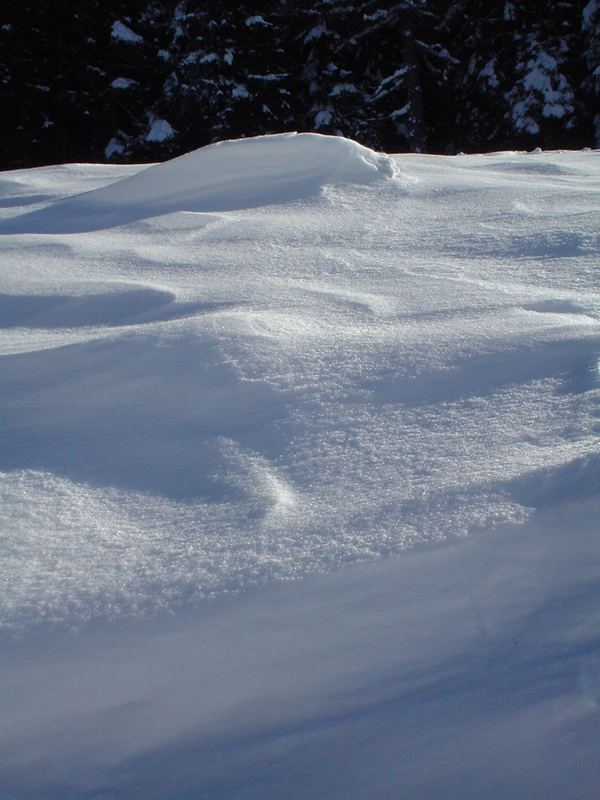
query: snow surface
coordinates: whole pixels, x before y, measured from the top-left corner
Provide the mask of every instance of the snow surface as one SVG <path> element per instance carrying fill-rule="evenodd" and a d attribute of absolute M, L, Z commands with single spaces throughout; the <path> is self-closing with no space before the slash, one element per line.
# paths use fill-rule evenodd
<path fill-rule="evenodd" d="M 598 152 L 387 157 L 340 138 L 291 134 L 217 144 L 155 167 L 75 165 L 3 173 L 0 177 L 0 494 L 1 500 L 0 799 L 55 798 L 447 798 L 592 798 L 600 780 L 599 514 L 600 430 L 599 156 Z"/>
<path fill-rule="evenodd" d="M 308 133 L 291 133 L 245 139 L 243 148 L 237 141 L 223 141 L 142 171 L 127 180 L 83 195 L 76 195 L 63 202 L 0 224 L 0 232 L 44 233 L 92 231 L 181 210 L 200 212 L 226 211 L 289 201 L 313 195 L 329 184 L 369 182 L 394 178 L 398 169 L 388 155 L 375 153 L 350 140 Z"/>

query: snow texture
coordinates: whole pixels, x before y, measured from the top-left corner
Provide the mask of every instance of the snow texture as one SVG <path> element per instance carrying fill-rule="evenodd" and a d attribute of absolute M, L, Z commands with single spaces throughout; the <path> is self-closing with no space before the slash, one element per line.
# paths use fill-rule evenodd
<path fill-rule="evenodd" d="M 0 177 L 0 512 L 2 527 L 0 618 L 0 799 L 5 800 L 161 799 L 272 800 L 417 797 L 576 800 L 595 796 L 600 779 L 599 527 L 600 433 L 599 153 L 500 153 L 476 157 L 386 156 L 337 137 L 288 134 L 221 143 L 156 166 L 67 165 L 4 173 Z"/>

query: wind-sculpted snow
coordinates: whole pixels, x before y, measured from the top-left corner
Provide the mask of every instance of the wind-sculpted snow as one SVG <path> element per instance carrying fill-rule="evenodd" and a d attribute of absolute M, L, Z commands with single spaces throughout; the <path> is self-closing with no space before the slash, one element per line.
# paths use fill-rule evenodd
<path fill-rule="evenodd" d="M 256 137 L 245 140 L 219 142 L 170 161 L 150 168 L 110 186 L 79 196 L 0 225 L 0 232 L 24 232 L 39 233 L 91 231 L 120 225 L 142 219 L 184 210 L 199 212 L 234 210 L 276 203 L 285 203 L 312 196 L 329 184 L 352 183 L 362 184 L 395 177 L 398 169 L 390 156 L 374 152 L 348 139 L 311 133 L 291 133 Z"/>
<path fill-rule="evenodd" d="M 600 294 L 598 288 L 600 165 L 597 153 L 499 154 L 445 158 L 378 155 L 339 138 L 287 135 L 212 146 L 154 168 L 74 166 L 9 173 L 0 185 L 0 474 L 2 659 L 0 663 L 0 798 L 294 798 L 484 797 L 505 800 L 532 794 L 563 800 L 592 796 L 598 781 L 598 491 L 600 476 Z"/>

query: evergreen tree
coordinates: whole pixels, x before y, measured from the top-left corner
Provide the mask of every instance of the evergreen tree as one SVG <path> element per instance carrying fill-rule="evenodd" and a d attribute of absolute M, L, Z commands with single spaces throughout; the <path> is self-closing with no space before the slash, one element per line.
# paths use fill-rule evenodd
<path fill-rule="evenodd" d="M 455 0 L 451 5 L 446 21 L 450 37 L 463 43 L 458 52 L 461 60 L 456 89 L 460 109 L 456 117 L 460 144 L 465 149 L 490 149 L 498 147 L 564 146 L 581 138 L 587 112 L 577 98 L 577 86 L 581 79 L 580 42 L 578 31 L 578 0 L 563 0 L 552 5 L 536 0 L 498 0 L 484 3 L 479 0 Z"/>
<path fill-rule="evenodd" d="M 110 14 L 104 15 L 104 26 L 109 42 L 106 58 L 107 79 L 105 88 L 110 114 L 110 134 L 104 144 L 105 157 L 112 160 L 139 161 L 157 160 L 173 154 L 176 130 L 169 118 L 164 115 L 164 84 L 169 72 L 171 32 L 170 28 L 174 5 L 156 0 L 126 0 L 113 4 Z"/>
<path fill-rule="evenodd" d="M 3 4 L 0 20 L 0 101 L 3 109 L 0 156 L 4 168 L 79 160 L 160 160 L 217 140 L 295 129 L 345 135 L 378 149 L 443 152 L 519 147 L 575 147 L 600 143 L 600 0 L 448 0 L 264 0 L 231 4 L 218 0 L 91 0 L 83 4 L 68 0 L 53 5 L 26 1 Z"/>
<path fill-rule="evenodd" d="M 581 12 L 581 24 L 584 47 L 583 46 L 586 74 L 582 88 L 588 107 L 592 110 L 591 119 L 594 146 L 600 149 L 600 0 L 589 0 Z"/>
<path fill-rule="evenodd" d="M 309 16 L 310 26 L 304 31 L 303 42 L 306 48 L 304 76 L 310 101 L 310 114 L 316 129 L 349 135 L 372 146 L 384 149 L 422 151 L 427 147 L 429 135 L 437 143 L 437 122 L 443 111 L 443 91 L 448 79 L 448 70 L 455 62 L 440 40 L 440 16 L 429 9 L 439 6 L 425 0 L 403 0 L 399 2 L 379 2 L 372 0 L 351 4 L 335 1 L 316 4 Z M 435 113 L 428 112 L 428 102 L 435 106 Z"/>
<path fill-rule="evenodd" d="M 554 3 L 551 7 L 541 2 L 518 2 L 514 1 L 510 5 L 510 20 L 514 25 L 515 66 L 511 86 L 505 95 L 510 108 L 508 121 L 511 125 L 515 140 L 523 140 L 525 144 L 539 144 L 545 147 L 566 146 L 580 123 L 575 92 L 577 73 L 577 64 L 574 56 L 579 50 L 577 2 L 566 0 Z"/>
<path fill-rule="evenodd" d="M 387 4 L 387 8 L 372 0 L 363 4 L 361 10 L 366 26 L 359 38 L 359 55 L 362 63 L 368 66 L 369 107 L 375 113 L 367 119 L 378 132 L 378 139 L 383 149 L 406 149 L 417 152 L 443 149 L 448 135 L 447 124 L 449 77 L 457 62 L 443 42 L 443 4 L 427 0 L 407 0 Z"/>
<path fill-rule="evenodd" d="M 174 145 L 180 150 L 188 150 L 218 139 L 252 135 L 289 128 L 294 120 L 291 103 L 289 56 L 285 49 L 282 33 L 283 4 L 279 2 L 263 2 L 259 4 L 239 4 L 234 11 L 222 3 L 209 0 L 200 4 L 195 0 L 184 0 L 176 6 L 172 19 L 169 70 L 160 104 L 176 122 Z"/>
<path fill-rule="evenodd" d="M 100 158 L 96 144 L 98 128 L 104 123 L 103 100 L 104 75 L 101 55 L 102 45 L 94 34 L 94 24 L 100 14 L 99 0 L 93 0 L 83 5 L 77 3 L 41 4 L 25 0 L 17 4 L 11 4 L 3 14 L 1 28 L 2 58 L 2 85 L 0 89 L 4 115 L 3 146 L 7 152 L 6 161 L 25 165 Z"/>
<path fill-rule="evenodd" d="M 295 44 L 301 54 L 301 64 L 302 128 L 319 132 L 344 135 L 361 139 L 362 110 L 366 101 L 366 93 L 361 86 L 363 78 L 354 50 L 355 35 L 361 31 L 361 16 L 359 6 L 349 4 L 340 0 L 325 0 L 313 3 L 299 13 L 299 27 L 295 37 Z"/>

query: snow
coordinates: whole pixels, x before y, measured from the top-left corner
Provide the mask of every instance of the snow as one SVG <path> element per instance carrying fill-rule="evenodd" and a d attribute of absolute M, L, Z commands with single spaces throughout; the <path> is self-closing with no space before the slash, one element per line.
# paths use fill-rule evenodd
<path fill-rule="evenodd" d="M 143 43 L 143 38 L 132 30 L 130 28 L 120 21 L 115 21 L 112 26 L 111 33 L 112 38 L 116 39 L 123 42 L 134 44 L 138 44 Z"/>
<path fill-rule="evenodd" d="M 525 77 L 506 96 L 513 102 L 511 115 L 517 129 L 535 135 L 539 133 L 540 127 L 534 116 L 541 97 L 543 99 L 541 111 L 543 117 L 560 119 L 574 113 L 574 95 L 566 77 L 559 70 L 559 65 L 554 58 L 536 45 L 537 49 L 536 56 L 527 62 Z M 514 101 L 521 94 L 525 94 L 521 100 Z"/>
<path fill-rule="evenodd" d="M 167 120 L 159 118 L 152 118 L 149 131 L 146 137 L 146 141 L 153 142 L 161 142 L 174 137 L 175 133 L 171 125 Z"/>
<path fill-rule="evenodd" d="M 107 159 L 111 158 L 115 155 L 120 155 L 124 152 L 125 148 L 122 142 L 117 137 L 112 137 L 109 141 L 106 147 L 104 152 Z"/>
<path fill-rule="evenodd" d="M 144 171 L 123 181 L 87 194 L 77 195 L 61 203 L 0 223 L 0 231 L 43 233 L 88 231 L 123 224 L 132 220 L 181 211 L 209 212 L 233 210 L 308 197 L 317 193 L 327 184 L 366 183 L 394 178 L 398 170 L 390 157 L 375 153 L 350 140 L 308 133 L 300 134 L 291 133 L 257 137 L 241 141 L 223 141 Z M 150 133 L 156 128 L 156 138 L 164 133 L 164 120 L 155 120 Z"/>
<path fill-rule="evenodd" d="M 331 107 L 327 107 L 326 109 L 321 109 L 315 114 L 314 121 L 314 127 L 318 130 L 322 128 L 330 126 L 332 122 L 333 116 L 333 111 Z"/>
<path fill-rule="evenodd" d="M 245 99 L 251 96 L 249 92 L 248 93 L 247 87 L 243 84 L 236 84 L 233 89 L 231 94 L 233 98 L 238 99 Z"/>
<path fill-rule="evenodd" d="M 346 93 L 350 94 L 355 93 L 360 93 L 360 91 L 354 84 L 346 83 L 335 84 L 329 95 L 333 98 Z"/>
<path fill-rule="evenodd" d="M 600 516 L 600 293 L 597 285 L 600 154 L 536 152 L 444 157 L 379 154 L 337 136 L 286 134 L 216 144 L 155 166 L 69 165 L 0 174 L 0 514 L 2 518 L 0 680 L 0 797 L 15 800 L 47 798 L 302 798 L 483 797 L 494 800 L 534 796 L 570 800 L 594 796 L 600 777 L 600 689 L 598 520 Z"/>
<path fill-rule="evenodd" d="M 324 23 L 320 23 L 315 26 L 308 32 L 304 38 L 304 44 L 311 42 L 329 34 L 327 27 Z"/>
<path fill-rule="evenodd" d="M 266 22 L 262 16 L 258 15 L 254 15 L 249 17 L 245 19 L 245 24 L 247 27 L 264 26 L 270 26 L 270 23 Z"/>
<path fill-rule="evenodd" d="M 481 70 L 478 77 L 485 80 L 488 86 L 492 88 L 496 88 L 500 85 L 496 73 L 496 57 L 492 57 Z"/>
<path fill-rule="evenodd" d="M 111 87 L 117 89 L 127 89 L 136 84 L 137 83 L 135 80 L 122 77 L 118 77 L 111 82 Z"/>

